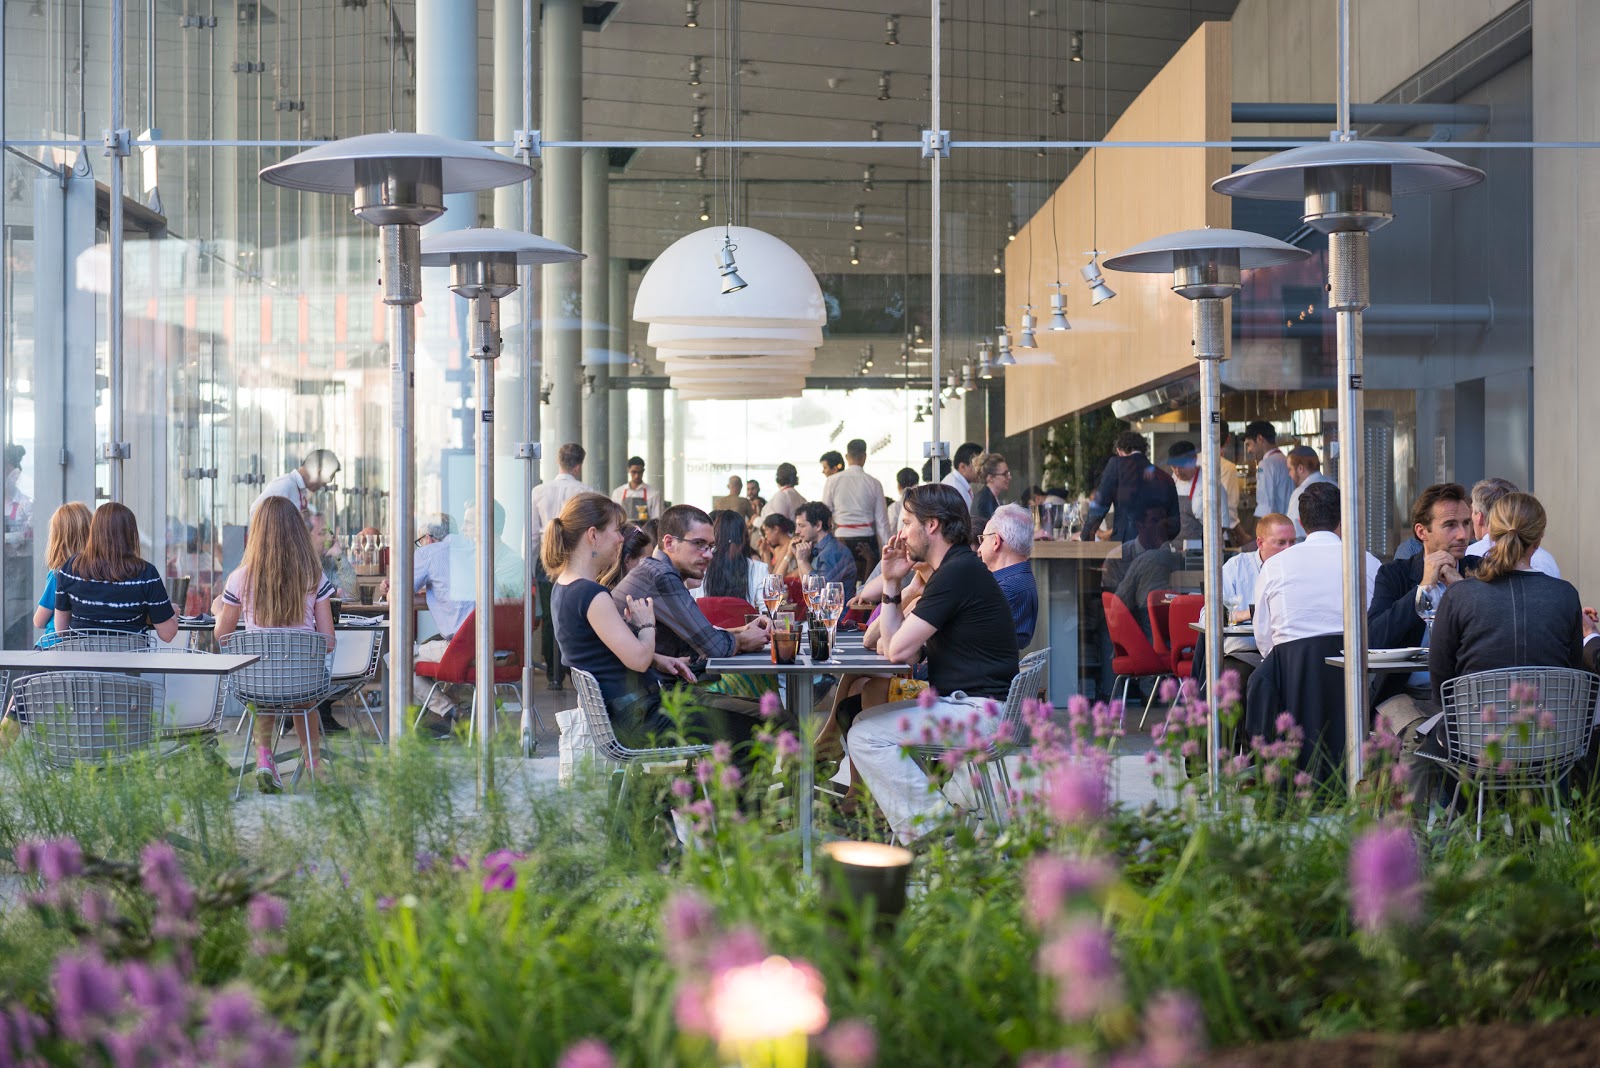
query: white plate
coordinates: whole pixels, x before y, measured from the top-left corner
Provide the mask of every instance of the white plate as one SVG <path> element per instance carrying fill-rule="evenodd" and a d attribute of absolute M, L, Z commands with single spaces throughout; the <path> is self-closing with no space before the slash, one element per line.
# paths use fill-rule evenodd
<path fill-rule="evenodd" d="M 1427 650 L 1422 647 L 1409 647 L 1398 649 L 1378 649 L 1370 650 L 1368 654 L 1369 663 L 1393 663 L 1407 661 L 1414 659 L 1424 658 Z"/>

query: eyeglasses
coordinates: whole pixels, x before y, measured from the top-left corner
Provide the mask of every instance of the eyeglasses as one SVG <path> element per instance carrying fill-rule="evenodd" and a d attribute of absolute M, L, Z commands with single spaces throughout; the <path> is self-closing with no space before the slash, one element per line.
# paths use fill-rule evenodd
<path fill-rule="evenodd" d="M 429 536 L 423 535 L 417 537 L 414 541 L 414 547 L 422 547 L 426 538 Z"/>
<path fill-rule="evenodd" d="M 685 544 L 692 547 L 699 553 L 703 555 L 707 555 L 713 552 L 715 546 L 714 542 L 702 539 L 691 539 L 675 538 L 674 540 L 681 544 Z"/>

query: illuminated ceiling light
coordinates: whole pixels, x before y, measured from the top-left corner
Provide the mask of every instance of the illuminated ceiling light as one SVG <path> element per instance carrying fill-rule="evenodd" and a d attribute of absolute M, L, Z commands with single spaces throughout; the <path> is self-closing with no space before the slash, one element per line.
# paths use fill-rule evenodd
<path fill-rule="evenodd" d="M 702 85 L 701 77 L 702 73 L 702 57 L 698 56 L 691 57 L 688 67 L 688 86 L 695 87 Z"/>
<path fill-rule="evenodd" d="M 704 137 L 704 129 L 705 109 L 698 107 L 694 109 L 691 126 L 691 131 L 692 137 L 698 139 Z"/>
<path fill-rule="evenodd" d="M 881 101 L 887 101 L 891 99 L 890 71 L 883 71 L 878 80 L 878 86 L 879 94 L 877 99 Z"/>
<path fill-rule="evenodd" d="M 992 380 L 994 377 L 994 362 L 987 351 L 981 351 L 979 356 L 978 369 L 978 377 L 984 380 Z"/>
<path fill-rule="evenodd" d="M 1057 332 L 1070 330 L 1071 326 L 1067 319 L 1064 288 L 1064 284 L 1058 281 L 1050 284 L 1056 290 L 1051 295 L 1051 316 L 1048 329 Z"/>
<path fill-rule="evenodd" d="M 993 254 L 992 261 L 992 273 L 996 275 L 1003 275 L 1003 264 L 1002 253 L 998 251 Z"/>
<path fill-rule="evenodd" d="M 858 244 L 852 243 L 849 247 L 849 261 L 851 265 L 860 265 L 860 252 Z"/>
<path fill-rule="evenodd" d="M 686 28 L 697 28 L 699 24 L 699 0 L 686 0 L 685 9 L 685 15 L 686 19 L 685 24 Z"/>
<path fill-rule="evenodd" d="M 700 221 L 705 222 L 710 220 L 710 203 L 708 197 L 701 197 L 699 204 L 698 217 Z"/>
<path fill-rule="evenodd" d="M 734 293 L 746 288 L 747 284 L 737 272 L 734 254 L 737 248 L 730 236 L 725 238 L 724 244 L 717 257 L 718 271 L 722 278 L 721 291 L 724 295 Z"/>
<path fill-rule="evenodd" d="M 853 218 L 853 229 L 858 232 L 863 231 L 864 227 L 864 206 L 858 205 L 854 207 Z"/>
<path fill-rule="evenodd" d="M 1091 258 L 1089 263 L 1082 268 L 1080 272 L 1091 290 L 1092 298 L 1092 306 L 1097 306 L 1101 303 L 1116 296 L 1115 292 L 1109 288 L 1102 277 L 1100 269 L 1094 257 L 1098 255 L 1097 251 L 1089 253 Z"/>
<path fill-rule="evenodd" d="M 1007 223 L 1007 239 L 1008 243 L 1015 241 L 1017 236 L 1016 227 L 1014 218 L 1008 218 Z"/>
<path fill-rule="evenodd" d="M 862 351 L 863 359 L 863 366 L 867 369 L 872 369 L 874 365 L 874 349 L 873 345 L 869 343 L 864 346 Z"/>
<path fill-rule="evenodd" d="M 865 166 L 863 174 L 863 191 L 871 194 L 874 190 L 874 185 L 875 165 L 870 164 Z"/>
<path fill-rule="evenodd" d="M 891 46 L 899 45 L 898 33 L 899 29 L 899 16 L 894 14 L 889 14 L 886 19 L 885 37 L 884 44 Z"/>
<path fill-rule="evenodd" d="M 1069 41 L 1069 57 L 1072 62 L 1083 62 L 1083 35 L 1081 31 L 1074 30 L 1070 32 Z"/>
<path fill-rule="evenodd" d="M 1032 304 L 1026 304 L 1020 307 L 1023 312 L 1020 327 L 1017 347 L 1029 349 L 1037 348 L 1035 336 L 1036 320 L 1031 313 Z M 1005 365 L 1005 361 L 1001 360 L 1002 365 Z"/>

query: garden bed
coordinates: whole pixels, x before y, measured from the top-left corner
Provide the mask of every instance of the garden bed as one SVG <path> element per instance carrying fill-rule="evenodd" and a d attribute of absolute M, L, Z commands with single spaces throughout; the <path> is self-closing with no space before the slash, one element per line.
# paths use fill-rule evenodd
<path fill-rule="evenodd" d="M 1297 1068 L 1309 1064 L 1336 1065 L 1347 1068 L 1429 1068 L 1448 1064 L 1453 1068 L 1501 1068 L 1508 1065 L 1538 1065 L 1542 1068 L 1589 1068 L 1600 1063 L 1600 1018 L 1563 1019 L 1542 1025 L 1497 1024 L 1412 1033 L 1359 1033 L 1326 1040 L 1299 1040 L 1215 1052 L 1207 1063 L 1215 1068 Z"/>

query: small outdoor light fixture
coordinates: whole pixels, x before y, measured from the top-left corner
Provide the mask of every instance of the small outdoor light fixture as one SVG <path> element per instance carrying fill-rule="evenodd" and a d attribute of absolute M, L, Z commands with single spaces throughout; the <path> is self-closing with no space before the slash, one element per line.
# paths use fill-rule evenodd
<path fill-rule="evenodd" d="M 854 207 L 853 216 L 853 229 L 858 232 L 863 231 L 864 227 L 864 217 L 865 213 L 863 205 L 858 205 Z"/>
<path fill-rule="evenodd" d="M 994 364 L 993 360 L 987 351 L 981 351 L 979 355 L 978 368 L 978 377 L 983 380 L 992 380 L 994 376 Z"/>
<path fill-rule="evenodd" d="M 1069 57 L 1071 62 L 1077 63 L 1083 61 L 1083 36 L 1082 31 L 1072 30 L 1069 36 Z"/>
<path fill-rule="evenodd" d="M 1483 171 L 1418 146 L 1392 142 L 1363 142 L 1355 139 L 1349 128 L 1349 87 L 1347 74 L 1339 83 L 1340 140 L 1292 149 L 1261 160 L 1213 182 L 1212 189 L 1229 196 L 1303 201 L 1303 222 L 1328 235 L 1328 307 L 1336 313 L 1336 360 L 1338 436 L 1345 446 L 1339 466 L 1343 538 L 1346 770 L 1352 792 L 1363 773 L 1362 742 L 1366 736 L 1367 626 L 1364 583 L 1360 579 L 1364 566 L 1365 488 L 1361 482 L 1362 450 L 1351 445 L 1365 440 L 1362 404 L 1363 352 L 1363 311 L 1370 305 L 1369 234 L 1393 220 L 1393 197 L 1454 190 L 1481 182 Z M 1348 8 L 1341 4 L 1340 69 L 1347 72 Z"/>
<path fill-rule="evenodd" d="M 1105 282 L 1095 258 L 1101 253 L 1095 251 L 1088 254 L 1090 258 L 1090 262 L 1080 269 L 1080 273 L 1090 288 L 1092 297 L 1091 305 L 1095 306 L 1117 295 Z"/>
<path fill-rule="evenodd" d="M 420 227 L 445 213 L 444 195 L 485 190 L 526 180 L 532 174 L 530 167 L 485 148 L 442 136 L 405 132 L 392 132 L 357 136 L 321 144 L 261 170 L 263 182 L 303 191 L 354 196 L 353 214 L 380 229 L 379 264 L 383 301 L 387 305 L 393 412 L 390 423 L 392 485 L 389 518 L 390 545 L 409 546 L 415 530 L 414 405 L 415 305 L 421 301 Z M 411 705 L 415 631 L 412 555 L 398 550 L 391 555 L 389 632 L 391 653 L 388 690 L 389 742 L 394 746 L 407 729 L 406 710 Z"/>
<path fill-rule="evenodd" d="M 968 362 L 963 367 L 961 377 L 961 388 L 963 392 L 973 390 L 977 388 L 975 370 L 972 362 Z"/>
<path fill-rule="evenodd" d="M 700 221 L 705 222 L 710 221 L 710 203 L 708 197 L 701 197 L 699 203 L 698 217 Z"/>
<path fill-rule="evenodd" d="M 699 87 L 702 83 L 701 79 L 702 71 L 702 57 L 698 56 L 692 56 L 688 66 L 688 85 L 692 87 Z"/>
<path fill-rule="evenodd" d="M 914 423 L 924 423 L 925 421 L 924 407 L 920 402 L 916 405 Z"/>
<path fill-rule="evenodd" d="M 474 699 L 474 716 L 478 742 L 478 795 L 480 802 L 495 790 L 491 741 L 495 695 L 494 593 L 495 589 L 494 546 L 494 362 L 501 354 L 500 300 L 518 288 L 518 267 L 583 259 L 579 252 L 539 236 L 501 229 L 473 228 L 433 235 L 422 243 L 421 265 L 451 268 L 450 290 L 471 303 L 471 341 L 467 354 L 475 361 L 478 416 L 475 422 L 476 516 L 476 584 L 475 630 L 477 677 Z"/>
<path fill-rule="evenodd" d="M 1028 349 L 1037 348 L 1035 336 L 1036 320 L 1031 312 L 1032 304 L 1026 304 L 1020 307 L 1023 313 L 1021 320 L 1017 347 Z M 1002 357 L 1010 353 L 1001 353 Z M 1003 359 L 1001 365 L 1005 365 Z"/>
<path fill-rule="evenodd" d="M 860 250 L 858 244 L 852 243 L 849 247 L 849 261 L 851 265 L 860 265 Z"/>
<path fill-rule="evenodd" d="M 863 190 L 866 194 L 874 192 L 874 185 L 875 165 L 869 164 L 864 167 L 863 178 Z"/>
<path fill-rule="evenodd" d="M 883 122 L 873 122 L 870 127 L 869 138 L 873 141 L 881 141 L 883 137 Z"/>
<path fill-rule="evenodd" d="M 700 107 L 696 107 L 693 112 L 691 123 L 691 136 L 696 139 L 704 138 L 704 129 L 705 109 Z"/>
<path fill-rule="evenodd" d="M 1071 326 L 1066 316 L 1066 309 L 1064 287 L 1064 283 L 1054 282 L 1049 285 L 1056 291 L 1051 294 L 1051 316 L 1049 322 L 1049 330 L 1058 332 L 1070 330 Z"/>
<path fill-rule="evenodd" d="M 1065 95 L 1064 87 L 1057 87 L 1052 90 L 1050 95 L 1051 113 L 1055 115 L 1061 115 L 1065 113 L 1064 103 Z"/>
<path fill-rule="evenodd" d="M 740 277 L 737 271 L 734 254 L 738 246 L 732 242 L 731 236 L 727 236 L 717 256 L 718 271 L 722 278 L 721 291 L 725 295 L 737 292 L 746 288 L 748 283 Z"/>
<path fill-rule="evenodd" d="M 883 44 L 891 46 L 897 46 L 900 42 L 898 37 L 899 25 L 899 16 L 895 14 L 889 14 L 886 19 L 885 39 Z"/>
<path fill-rule="evenodd" d="M 685 9 L 685 24 L 686 28 L 697 28 L 699 24 L 699 0 L 686 0 Z"/>
<path fill-rule="evenodd" d="M 694 169 L 697 176 L 702 177 L 704 176 L 706 165 L 706 151 L 703 149 L 697 149 L 694 161 Z"/>
<path fill-rule="evenodd" d="M 992 257 L 992 273 L 999 275 L 1003 274 L 1003 259 L 1001 251 L 996 251 Z"/>
<path fill-rule="evenodd" d="M 870 343 L 863 346 L 862 352 L 863 358 L 863 366 L 869 370 L 873 368 L 874 364 L 874 347 Z"/>
<path fill-rule="evenodd" d="M 1204 487 L 1203 548 L 1206 601 L 1220 607 L 1222 585 L 1220 418 L 1220 362 L 1227 358 L 1224 302 L 1242 287 L 1241 272 L 1303 260 L 1310 252 L 1269 237 L 1241 230 L 1208 228 L 1171 233 L 1137 245 L 1107 260 L 1108 268 L 1135 273 L 1171 274 L 1173 291 L 1194 302 L 1194 355 L 1200 362 L 1201 395 L 1202 483 Z M 1207 693 L 1216 693 L 1223 652 L 1221 626 L 1211 626 L 1205 634 Z M 1219 779 L 1218 751 L 1221 727 L 1217 709 L 1210 711 L 1207 753 L 1211 789 L 1215 797 Z"/>
<path fill-rule="evenodd" d="M 881 101 L 887 101 L 891 99 L 891 73 L 888 71 L 883 71 L 878 80 L 878 86 L 879 94 L 877 99 Z"/>

